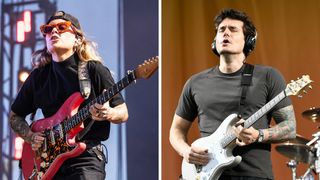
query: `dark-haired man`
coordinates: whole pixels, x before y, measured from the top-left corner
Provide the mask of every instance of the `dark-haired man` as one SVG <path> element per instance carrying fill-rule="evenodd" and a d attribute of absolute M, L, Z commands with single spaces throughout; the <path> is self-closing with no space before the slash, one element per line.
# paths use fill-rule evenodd
<path fill-rule="evenodd" d="M 209 162 L 211 157 L 208 152 L 207 148 L 194 145 L 190 146 L 187 142 L 187 134 L 190 127 L 195 118 L 198 117 L 201 136 L 204 137 L 208 136 L 215 132 L 219 126 L 228 115 L 236 113 L 242 116 L 241 122 L 257 111 L 264 105 L 285 89 L 285 82 L 283 77 L 280 72 L 271 67 L 259 65 L 251 66 L 246 64 L 246 59 L 250 53 L 254 48 L 257 37 L 256 28 L 247 15 L 243 12 L 232 9 L 225 9 L 218 14 L 215 19 L 216 36 L 212 46 L 214 53 L 219 56 L 219 65 L 208 69 L 192 76 L 186 83 L 184 87 L 175 113 L 170 131 L 170 141 L 174 149 L 190 164 L 205 165 Z M 286 98 L 275 106 L 269 113 L 265 115 L 250 128 L 244 128 L 240 125 L 234 128 L 237 137 L 236 142 L 237 146 L 233 151 L 233 155 L 239 155 L 243 158 L 240 164 L 223 172 L 220 179 L 229 180 L 273 179 L 273 177 L 270 154 L 271 148 L 271 143 L 284 141 L 290 139 L 295 138 L 296 130 L 295 118 L 292 104 L 289 98 Z M 242 84 L 243 74 L 244 70 L 252 73 L 252 77 L 247 85 Z M 277 124 L 270 128 L 270 123 L 272 116 Z"/>

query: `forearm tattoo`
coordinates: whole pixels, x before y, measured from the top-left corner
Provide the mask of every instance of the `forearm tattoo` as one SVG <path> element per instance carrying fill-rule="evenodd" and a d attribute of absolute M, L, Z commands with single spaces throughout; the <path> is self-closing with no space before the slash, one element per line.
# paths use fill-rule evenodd
<path fill-rule="evenodd" d="M 12 113 L 10 115 L 9 122 L 11 127 L 14 131 L 16 133 L 24 139 L 25 141 L 30 142 L 31 142 L 31 136 L 27 136 L 29 135 L 30 128 L 28 124 L 23 117 L 17 116 L 16 114 Z"/>
<path fill-rule="evenodd" d="M 281 142 L 285 141 L 289 139 L 292 139 L 296 137 L 296 121 L 294 113 L 293 106 L 291 105 L 286 107 L 285 107 L 278 110 L 273 113 L 272 115 L 275 121 L 281 123 L 279 123 L 271 128 L 267 129 L 269 135 L 266 139 L 267 142 Z"/>

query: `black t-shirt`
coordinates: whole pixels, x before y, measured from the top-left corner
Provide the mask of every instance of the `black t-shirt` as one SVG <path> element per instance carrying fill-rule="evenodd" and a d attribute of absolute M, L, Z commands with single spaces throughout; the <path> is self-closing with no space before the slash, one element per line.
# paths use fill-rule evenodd
<path fill-rule="evenodd" d="M 80 92 L 78 76 L 78 65 L 79 59 L 75 53 L 64 61 L 60 62 L 50 61 L 52 62 L 43 67 L 37 68 L 33 70 L 23 85 L 10 109 L 20 116 L 24 117 L 29 114 L 35 112 L 38 108 L 42 110 L 43 115 L 47 118 L 55 114 L 69 96 L 76 92 Z M 91 93 L 87 101 L 81 104 L 80 108 L 98 96 L 103 92 L 103 89 L 107 89 L 113 85 L 114 81 L 108 68 L 104 67 L 101 63 L 94 61 L 89 61 L 87 65 L 91 82 Z M 102 141 L 108 139 L 110 131 L 110 121 L 95 121 L 90 130 L 83 138 L 85 140 L 98 140 Z M 110 100 L 110 106 L 114 107 L 124 102 L 121 94 L 118 94 Z M 85 126 L 92 119 L 88 119 L 84 121 Z"/>
<path fill-rule="evenodd" d="M 184 87 L 176 110 L 176 114 L 189 121 L 193 121 L 198 116 L 200 133 L 202 137 L 208 136 L 215 132 L 224 119 L 233 113 L 238 113 L 241 94 L 241 76 L 244 66 L 236 72 L 228 74 L 221 73 L 218 67 L 211 68 L 192 76 L 186 83 Z M 252 81 L 252 85 L 248 88 L 246 97 L 245 106 L 242 114 L 244 119 L 248 118 L 257 111 L 278 94 L 285 89 L 286 85 L 283 77 L 278 71 L 270 67 L 255 64 Z M 271 145 L 263 143 L 256 143 L 242 147 L 236 147 L 233 152 L 234 155 L 242 155 L 242 162 L 237 166 L 224 172 L 225 175 L 249 176 L 269 178 L 273 178 L 272 168 L 270 155 Z M 253 126 L 256 129 L 262 129 L 269 128 L 272 112 L 291 104 L 290 98 L 286 98 L 278 104 L 267 114 L 257 121 Z"/>

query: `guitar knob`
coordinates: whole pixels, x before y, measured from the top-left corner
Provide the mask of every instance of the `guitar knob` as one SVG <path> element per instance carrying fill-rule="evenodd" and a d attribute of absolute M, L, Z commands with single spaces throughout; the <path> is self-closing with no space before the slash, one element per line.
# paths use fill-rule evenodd
<path fill-rule="evenodd" d="M 308 89 L 312 89 L 312 86 L 311 85 L 307 86 L 310 88 Z"/>
<path fill-rule="evenodd" d="M 44 161 L 40 163 L 40 167 L 45 168 L 46 167 L 46 163 Z"/>
<path fill-rule="evenodd" d="M 43 153 L 42 152 L 41 157 L 46 158 L 48 157 L 47 153 Z"/>

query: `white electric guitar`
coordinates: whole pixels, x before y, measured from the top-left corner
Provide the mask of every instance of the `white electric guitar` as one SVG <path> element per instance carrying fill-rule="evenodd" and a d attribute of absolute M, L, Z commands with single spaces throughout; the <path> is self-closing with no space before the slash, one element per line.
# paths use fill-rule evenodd
<path fill-rule="evenodd" d="M 193 145 L 201 147 L 206 147 L 210 156 L 210 160 L 207 165 L 203 166 L 194 165 L 187 162 L 183 159 L 182 168 L 182 176 L 183 180 L 217 180 L 225 169 L 238 165 L 241 161 L 241 156 L 236 156 L 235 158 L 232 154 L 232 150 L 236 147 L 235 141 L 236 137 L 231 127 L 239 120 L 237 114 L 231 114 L 226 118 L 214 133 L 207 137 L 201 138 L 192 143 Z M 265 114 L 273 107 L 286 97 L 292 95 L 297 95 L 311 83 L 313 82 L 308 75 L 303 75 L 302 78 L 292 82 L 287 85 L 286 89 L 279 94 L 255 113 L 248 118 L 244 123 L 244 128 L 248 128 L 251 126 Z M 308 87 L 311 89 L 311 86 Z"/>

